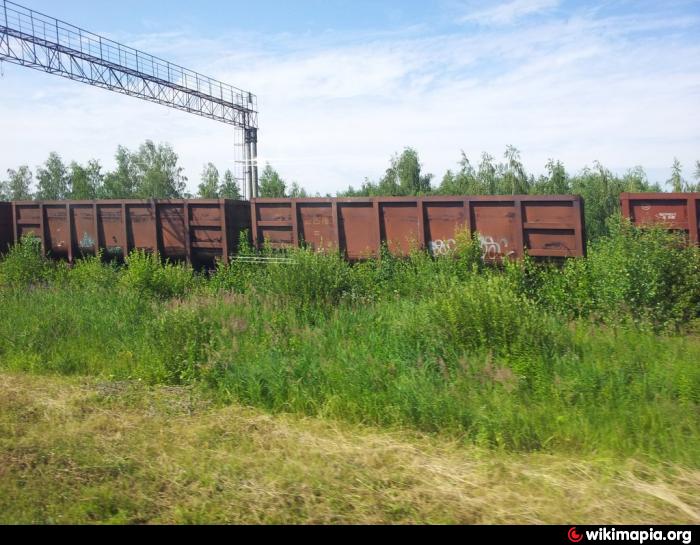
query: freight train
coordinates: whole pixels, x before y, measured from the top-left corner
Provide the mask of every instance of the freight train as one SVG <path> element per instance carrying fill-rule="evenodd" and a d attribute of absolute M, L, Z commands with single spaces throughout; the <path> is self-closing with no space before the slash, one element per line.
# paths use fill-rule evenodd
<path fill-rule="evenodd" d="M 338 249 L 348 260 L 359 260 L 378 255 L 384 245 L 394 254 L 405 255 L 414 248 L 426 249 L 434 255 L 449 253 L 461 229 L 479 234 L 484 259 L 493 261 L 508 258 L 521 258 L 525 253 L 536 258 L 560 258 L 585 256 L 586 248 L 583 199 L 578 196 L 561 195 L 553 196 L 503 196 L 380 197 L 368 198 L 255 199 L 250 201 L 218 200 L 122 200 L 83 201 L 33 201 L 0 203 L 0 251 L 4 251 L 25 235 L 32 234 L 40 239 L 45 255 L 71 262 L 83 256 L 101 252 L 107 257 L 122 258 L 135 248 L 157 253 L 167 259 L 207 267 L 219 260 L 226 262 L 237 255 L 242 234 L 255 247 L 282 248 L 304 244 L 316 249 Z M 623 214 L 639 225 L 662 221 L 674 229 L 686 230 L 694 243 L 698 241 L 698 215 L 700 194 L 624 194 L 621 199 Z"/>

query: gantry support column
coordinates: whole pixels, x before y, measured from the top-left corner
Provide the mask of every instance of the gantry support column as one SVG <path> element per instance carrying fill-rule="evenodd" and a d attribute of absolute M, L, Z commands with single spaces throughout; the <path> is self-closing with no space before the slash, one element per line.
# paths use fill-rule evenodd
<path fill-rule="evenodd" d="M 257 129 L 253 128 L 246 128 L 244 132 L 245 178 L 248 191 L 248 198 L 250 199 L 259 197 L 258 163 L 257 160 Z"/>
<path fill-rule="evenodd" d="M 258 155 L 257 144 L 258 140 L 257 135 L 257 129 L 250 129 L 251 137 L 251 147 L 252 169 L 252 182 L 254 193 L 255 198 L 259 198 L 259 190 L 258 167 Z"/>

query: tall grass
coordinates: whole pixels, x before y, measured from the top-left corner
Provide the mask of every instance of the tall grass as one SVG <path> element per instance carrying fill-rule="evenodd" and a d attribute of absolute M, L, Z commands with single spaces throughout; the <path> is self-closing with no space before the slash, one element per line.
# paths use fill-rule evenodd
<path fill-rule="evenodd" d="M 462 240 L 455 255 L 439 260 L 417 251 L 405 259 L 388 256 L 351 266 L 335 253 L 317 253 L 305 248 L 288 252 L 292 263 L 263 265 L 236 262 L 219 268 L 209 280 L 183 265 L 161 264 L 157 257 L 135 252 L 121 270 L 93 258 L 70 268 L 45 262 L 30 243 L 15 247 L 0 264 L 0 367 L 49 373 L 95 375 L 168 384 L 201 383 L 222 401 L 236 401 L 265 408 L 452 434 L 467 442 L 505 450 L 595 451 L 624 456 L 633 454 L 699 465 L 700 341 L 690 332 L 700 313 L 700 253 L 663 233 L 623 226 L 591 247 L 588 257 L 555 268 L 526 262 L 492 269 L 481 265 L 474 240 Z"/>

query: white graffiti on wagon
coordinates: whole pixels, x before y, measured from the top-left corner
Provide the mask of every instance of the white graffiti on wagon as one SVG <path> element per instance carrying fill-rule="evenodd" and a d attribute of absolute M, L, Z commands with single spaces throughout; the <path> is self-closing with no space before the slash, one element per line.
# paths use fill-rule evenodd
<path fill-rule="evenodd" d="M 479 240 L 482 250 L 482 258 L 485 260 L 493 260 L 503 256 L 509 256 L 516 253 L 512 251 L 506 252 L 508 249 L 509 241 L 503 237 L 499 242 L 490 236 L 480 236 Z M 456 241 L 453 239 L 439 239 L 428 242 L 429 251 L 435 256 L 442 256 L 447 255 L 456 248 Z"/>

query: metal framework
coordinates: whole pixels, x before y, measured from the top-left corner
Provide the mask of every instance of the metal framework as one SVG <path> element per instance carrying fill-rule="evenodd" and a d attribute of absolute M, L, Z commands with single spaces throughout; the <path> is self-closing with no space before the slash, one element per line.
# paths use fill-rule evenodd
<path fill-rule="evenodd" d="M 6 0 L 0 0 L 0 60 L 43 71 L 187 112 L 231 125 L 242 132 L 243 139 L 245 187 L 249 197 L 258 197 L 257 158 L 257 134 L 258 124 L 257 97 L 250 93 L 59 20 Z"/>

